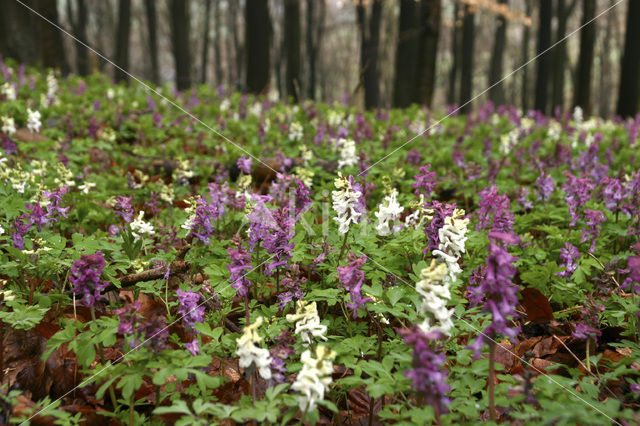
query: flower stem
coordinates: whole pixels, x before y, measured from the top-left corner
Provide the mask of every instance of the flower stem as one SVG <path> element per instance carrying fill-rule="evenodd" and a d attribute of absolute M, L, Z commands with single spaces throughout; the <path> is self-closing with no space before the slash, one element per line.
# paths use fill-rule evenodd
<path fill-rule="evenodd" d="M 135 407 L 134 394 L 132 393 L 129 404 L 129 425 L 132 426 L 134 425 L 134 423 L 135 415 L 134 417 Z"/>
<path fill-rule="evenodd" d="M 496 346 L 495 342 L 491 341 L 489 343 L 489 372 L 488 383 L 489 403 L 489 407 L 490 417 L 492 421 L 497 421 L 497 417 L 495 407 L 495 394 L 494 390 L 495 384 L 495 358 Z"/>
<path fill-rule="evenodd" d="M 345 234 L 340 252 L 338 260 L 339 263 L 341 261 L 347 244 L 347 240 L 349 233 L 349 229 Z"/>
<path fill-rule="evenodd" d="M 111 384 L 108 389 L 109 389 L 109 393 L 112 404 L 115 412 L 117 410 L 118 406 L 116 397 L 115 392 Z M 100 358 L 102 364 L 104 365 L 106 364 L 102 345 L 99 341 L 96 345 Z M 90 309 L 92 319 L 95 323 L 96 321 L 95 309 L 92 305 Z M 108 381 L 110 379 L 110 375 L 107 378 Z"/>

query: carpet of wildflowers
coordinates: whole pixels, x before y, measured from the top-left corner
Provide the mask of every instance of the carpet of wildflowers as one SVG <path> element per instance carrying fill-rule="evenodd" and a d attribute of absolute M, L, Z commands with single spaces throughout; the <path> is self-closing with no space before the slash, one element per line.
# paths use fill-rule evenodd
<path fill-rule="evenodd" d="M 624 121 L 585 119 L 579 109 L 551 118 L 487 104 L 468 116 L 451 116 L 378 164 L 378 160 L 437 121 L 442 115 L 418 108 L 361 112 L 348 106 L 306 102 L 296 105 L 203 87 L 184 93 L 157 89 L 180 108 L 138 86 L 114 86 L 105 75 L 68 78 L 0 62 L 0 422 L 40 424 L 230 424 L 250 422 L 265 424 L 469 424 L 486 421 L 520 424 L 637 424 L 640 420 L 640 344 L 638 337 L 640 278 L 640 119 Z M 225 135 L 242 149 L 215 135 L 193 116 Z"/>

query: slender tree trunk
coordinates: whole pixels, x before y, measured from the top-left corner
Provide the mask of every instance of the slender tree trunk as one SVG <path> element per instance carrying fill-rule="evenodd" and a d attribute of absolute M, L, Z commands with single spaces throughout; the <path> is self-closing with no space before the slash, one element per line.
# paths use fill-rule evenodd
<path fill-rule="evenodd" d="M 208 56 L 209 48 L 210 30 L 211 0 L 205 0 L 205 18 L 203 34 L 203 43 L 201 55 L 201 71 L 200 80 L 201 84 L 205 84 L 207 79 Z"/>
<path fill-rule="evenodd" d="M 87 34 L 86 29 L 88 18 L 88 12 L 86 4 L 86 0 L 77 0 L 76 3 L 77 10 L 75 24 L 75 33 L 77 38 L 84 43 L 87 44 Z M 88 75 L 90 71 L 89 63 L 88 50 L 86 47 L 76 42 L 76 65 L 78 74 L 82 76 Z"/>
<path fill-rule="evenodd" d="M 564 108 L 565 78 L 567 55 L 566 40 L 553 47 L 553 84 L 552 109 L 560 108 L 561 112 Z M 555 41 L 558 42 L 566 36 L 567 22 L 576 4 L 576 0 L 573 0 L 568 7 L 565 0 L 557 0 L 557 28 Z"/>
<path fill-rule="evenodd" d="M 300 98 L 301 82 L 300 78 L 301 58 L 301 33 L 300 18 L 301 20 L 300 0 L 285 0 L 285 14 L 284 38 L 286 49 L 286 80 L 287 96 L 292 97 L 294 102 L 298 102 Z"/>
<path fill-rule="evenodd" d="M 223 76 L 223 71 L 221 53 L 221 34 L 220 27 L 221 23 L 220 8 L 220 0 L 214 0 L 214 50 L 215 72 L 215 82 L 217 86 L 223 84 L 224 77 Z"/>
<path fill-rule="evenodd" d="M 151 63 L 151 79 L 154 84 L 159 85 L 160 81 L 159 74 L 158 51 L 157 32 L 157 22 L 155 4 L 155 0 L 145 0 L 145 10 L 147 23 L 149 48 Z"/>
<path fill-rule="evenodd" d="M 230 24 L 233 42 L 235 62 L 236 67 L 235 72 L 231 75 L 235 75 L 235 81 L 237 88 L 239 88 L 243 79 L 243 65 L 245 64 L 244 49 L 240 41 L 238 22 L 238 16 L 240 7 L 239 0 L 229 0 Z M 255 2 L 257 7 L 259 8 L 263 7 L 263 0 L 256 0 Z M 253 6 L 254 0 L 248 0 L 245 9 Z M 245 20 L 245 35 L 247 30 L 246 27 L 248 24 Z M 248 42 L 245 38 L 245 42 L 247 46 L 248 51 Z"/>
<path fill-rule="evenodd" d="M 118 24 L 116 36 L 116 52 L 115 56 L 117 65 L 125 71 L 129 69 L 129 43 L 131 27 L 131 0 L 119 0 L 118 7 Z M 128 81 L 128 75 L 123 71 L 117 68 L 114 70 L 116 82 Z"/>
<path fill-rule="evenodd" d="M 595 21 L 590 24 L 585 26 L 581 30 L 579 64 L 577 80 L 577 85 L 575 89 L 575 96 L 574 105 L 581 107 L 587 116 L 591 115 L 591 85 L 596 33 Z M 583 0 L 583 6 L 582 25 L 584 25 L 595 17 L 596 7 L 596 0 Z"/>
<path fill-rule="evenodd" d="M 521 93 L 522 111 L 528 111 L 530 107 L 529 104 L 529 69 L 526 65 L 522 70 Z M 531 31 L 529 25 L 524 25 L 522 43 L 522 64 L 526 64 L 529 60 L 529 53 L 530 35 Z M 532 5 L 531 0 L 525 0 L 525 12 L 527 16 L 531 16 L 532 10 Z"/>
<path fill-rule="evenodd" d="M 600 117 L 608 117 L 611 113 L 611 105 L 609 93 L 611 93 L 612 80 L 611 75 L 611 70 L 612 66 L 611 61 L 610 54 L 612 34 L 612 30 L 616 21 L 616 10 L 611 10 L 607 15 L 605 33 L 600 51 L 600 62 L 599 91 L 599 100 L 600 98 L 598 113 Z M 613 6 L 615 0 L 609 0 L 609 7 Z"/>
<path fill-rule="evenodd" d="M 499 15 L 496 24 L 497 24 L 490 62 L 489 79 L 489 87 L 496 85 L 489 90 L 489 99 L 496 105 L 503 105 L 505 102 L 505 95 L 504 84 L 502 83 L 495 85 L 502 79 L 503 71 L 503 66 L 504 52 L 506 44 L 506 34 L 507 20 L 503 15 Z M 499 0 L 499 4 L 508 5 L 508 0 Z"/>
<path fill-rule="evenodd" d="M 416 89 L 415 85 L 417 73 L 418 35 L 419 35 L 418 20 L 418 3 L 414 0 L 400 0 L 400 9 L 398 25 L 398 35 L 395 62 L 395 70 L 393 94 L 393 106 L 397 108 L 403 108 L 409 106 L 412 102 L 414 93 Z"/>
<path fill-rule="evenodd" d="M 26 8 L 14 1 L 2 3 L 2 13 L 0 13 L 0 52 L 4 59 L 9 58 L 32 65 L 38 64 L 40 57 L 39 28 L 36 19 L 41 19 Z"/>
<path fill-rule="evenodd" d="M 378 64 L 378 52 L 382 5 L 382 0 L 373 0 L 371 7 L 371 12 L 367 18 L 367 6 L 363 0 L 358 0 L 357 5 L 357 10 L 358 24 L 360 29 L 361 41 L 360 68 L 361 80 L 364 87 L 365 108 L 370 109 L 378 107 L 380 98 Z"/>
<path fill-rule="evenodd" d="M 465 5 L 464 10 L 462 50 L 461 75 L 460 93 L 459 104 L 461 107 L 460 111 L 467 114 L 471 109 L 471 104 L 466 102 L 471 101 L 472 93 L 473 64 L 474 48 L 475 26 L 474 22 L 475 16 L 475 10 L 469 5 Z"/>
<path fill-rule="evenodd" d="M 640 95 L 639 85 L 640 65 L 640 24 L 640 1 L 630 1 L 628 4 L 625 40 L 624 52 L 622 57 L 620 66 L 621 70 L 617 108 L 616 113 L 623 117 L 631 117 L 638 113 L 638 102 Z"/>
<path fill-rule="evenodd" d="M 69 72 L 69 65 L 66 59 L 62 38 L 62 33 L 55 27 L 43 19 L 39 18 L 37 22 L 39 28 L 41 61 L 43 66 L 59 69 L 64 75 Z M 36 9 L 44 17 L 57 25 L 61 25 L 58 17 L 57 0 L 38 0 Z"/>
<path fill-rule="evenodd" d="M 422 104 L 430 107 L 432 103 L 435 88 L 436 70 L 437 53 L 440 30 L 441 16 L 441 0 L 421 0 L 420 7 L 420 31 L 418 49 L 418 60 L 416 82 L 416 88 L 414 98 L 414 102 Z"/>
<path fill-rule="evenodd" d="M 170 0 L 170 18 L 171 28 L 172 48 L 175 64 L 175 76 L 176 88 L 180 91 L 188 89 L 191 85 L 191 62 L 189 40 L 189 15 L 186 0 Z"/>
<path fill-rule="evenodd" d="M 306 50 L 308 61 L 308 68 L 309 78 L 307 88 L 307 98 L 314 100 L 315 98 L 316 82 L 316 53 L 317 55 L 316 45 L 317 41 L 314 42 L 314 35 L 315 31 L 314 20 L 315 0 L 306 0 L 306 32 L 305 36 L 306 42 Z"/>
<path fill-rule="evenodd" d="M 245 11 L 245 24 L 246 62 L 246 86 L 248 91 L 252 93 L 267 93 L 269 84 L 270 74 L 270 52 L 271 24 L 268 5 L 268 0 L 252 0 L 246 2 Z"/>
<path fill-rule="evenodd" d="M 460 72 L 461 50 L 462 50 L 461 43 L 462 39 L 460 31 L 461 26 L 460 13 L 460 3 L 455 2 L 454 15 L 452 30 L 452 43 L 451 47 L 452 51 L 452 65 L 449 74 L 449 85 L 447 97 L 447 103 L 452 106 L 456 101 L 458 97 L 458 80 Z"/>
<path fill-rule="evenodd" d="M 536 82 L 535 97 L 535 103 L 534 108 L 544 113 L 547 113 L 548 97 L 548 91 L 549 85 L 548 76 L 551 70 L 550 65 L 551 59 L 548 52 L 537 58 Z M 540 0 L 538 37 L 537 46 L 537 54 L 539 55 L 551 46 L 551 32 L 552 10 L 552 0 Z"/>

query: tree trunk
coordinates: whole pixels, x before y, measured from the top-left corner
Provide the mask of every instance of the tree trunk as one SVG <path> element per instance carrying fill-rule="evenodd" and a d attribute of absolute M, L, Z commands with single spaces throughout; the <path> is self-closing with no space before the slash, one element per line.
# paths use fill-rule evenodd
<path fill-rule="evenodd" d="M 268 0 L 252 0 L 246 2 L 245 11 L 245 32 L 246 54 L 246 88 L 251 93 L 267 93 L 270 79 L 270 54 L 271 24 L 268 5 Z"/>
<path fill-rule="evenodd" d="M 214 50 L 215 72 L 215 82 L 217 86 L 223 84 L 223 71 L 221 53 L 221 31 L 220 0 L 214 0 Z"/>
<path fill-rule="evenodd" d="M 210 22 L 211 0 L 205 0 L 205 18 L 203 34 L 203 43 L 201 55 L 201 71 L 200 80 L 201 84 L 205 84 L 207 79 L 208 54 L 209 50 L 210 28 Z"/>
<path fill-rule="evenodd" d="M 616 24 L 616 10 L 611 10 L 607 15 L 605 33 L 600 50 L 599 61 L 600 65 L 599 76 L 599 104 L 598 113 L 600 117 L 608 117 L 611 113 L 611 97 L 607 95 L 612 91 L 612 85 L 611 70 L 612 66 L 611 62 L 610 53 L 613 28 Z M 615 0 L 609 0 L 609 7 L 613 7 Z"/>
<path fill-rule="evenodd" d="M 37 23 L 39 28 L 41 61 L 42 66 L 59 69 L 64 74 L 68 74 L 69 70 L 69 66 L 66 60 L 61 31 L 42 18 L 38 18 Z M 60 23 L 58 17 L 57 0 L 38 0 L 36 10 L 44 17 L 60 27 Z"/>
<path fill-rule="evenodd" d="M 437 51 L 440 31 L 441 15 L 441 0 L 421 0 L 420 7 L 420 31 L 418 47 L 418 60 L 416 80 L 416 89 L 414 92 L 414 102 L 430 107 L 432 103 L 435 87 L 436 71 Z"/>
<path fill-rule="evenodd" d="M 459 100 L 460 110 L 463 113 L 468 113 L 471 109 L 471 104 L 470 102 L 472 95 L 473 61 L 474 47 L 475 27 L 474 23 L 475 15 L 475 10 L 469 5 L 464 5 L 464 13 L 462 41 L 461 81 L 460 86 L 460 96 Z"/>
<path fill-rule="evenodd" d="M 40 46 L 39 25 L 36 23 L 41 19 L 26 8 L 15 1 L 3 2 L 1 15 L 0 16 L 0 53 L 4 59 L 12 58 L 17 61 L 26 63 L 30 65 L 35 65 L 39 62 L 40 56 Z"/>
<path fill-rule="evenodd" d="M 382 4 L 382 0 L 373 0 L 371 7 L 371 12 L 367 18 L 367 7 L 363 0 L 358 0 L 357 5 L 357 15 L 361 38 L 360 73 L 362 84 L 364 86 L 365 108 L 370 109 L 378 107 L 380 94 L 379 89 L 378 60 L 379 37 L 381 20 Z"/>
<path fill-rule="evenodd" d="M 496 84 L 502 79 L 503 71 L 503 66 L 504 52 L 506 44 L 506 33 L 507 21 L 504 15 L 499 15 L 497 19 L 497 27 L 495 33 L 495 37 L 490 61 L 489 80 L 489 85 L 491 88 L 489 92 L 489 98 L 493 103 L 495 105 L 503 105 L 505 102 L 505 95 L 504 84 L 502 83 Z M 508 0 L 499 0 L 499 4 L 508 5 Z"/>
<path fill-rule="evenodd" d="M 284 38 L 286 49 L 286 82 L 287 96 L 292 98 L 294 102 L 298 102 L 300 98 L 301 82 L 300 78 L 301 58 L 301 43 L 300 39 L 301 35 L 300 19 L 301 17 L 300 0 L 285 0 L 285 4 L 284 17 L 285 21 L 284 30 Z"/>
<path fill-rule="evenodd" d="M 414 0 L 400 0 L 400 9 L 398 25 L 398 35 L 395 62 L 395 71 L 393 95 L 393 106 L 397 108 L 403 108 L 409 106 L 413 99 L 413 95 L 416 89 L 415 85 L 417 73 L 417 68 L 418 38 L 419 33 L 418 22 L 418 3 Z"/>
<path fill-rule="evenodd" d="M 235 75 L 234 84 L 235 82 L 236 89 L 240 89 L 243 81 L 243 67 L 245 64 L 245 59 L 244 57 L 245 51 L 240 41 L 238 22 L 238 16 L 240 7 L 239 0 L 228 0 L 229 2 L 230 25 L 232 34 L 234 57 L 235 61 L 235 71 L 230 75 Z M 259 8 L 262 7 L 263 0 L 257 0 L 255 5 Z M 249 3 L 252 3 L 253 8 L 253 0 L 248 0 L 244 10 L 249 7 Z M 245 20 L 245 27 L 248 25 Z M 248 43 L 245 37 L 245 43 Z M 247 29 L 245 28 L 245 36 Z"/>
<path fill-rule="evenodd" d="M 582 108 L 586 116 L 591 115 L 591 84 L 594 55 L 596 32 L 595 21 L 585 26 L 584 25 L 595 17 L 596 7 L 596 0 L 584 0 L 583 6 L 582 25 L 584 26 L 581 30 L 579 64 L 577 80 L 577 84 L 575 88 L 575 98 L 574 105 Z"/>
<path fill-rule="evenodd" d="M 538 37 L 537 46 L 537 54 L 540 55 L 537 59 L 535 98 L 535 103 L 534 108 L 544 113 L 547 113 L 548 97 L 548 89 L 549 85 L 548 76 L 550 71 L 550 58 L 549 53 L 541 54 L 551 46 L 551 31 L 552 9 L 552 0 L 540 0 Z"/>
<path fill-rule="evenodd" d="M 447 97 L 447 102 L 449 105 L 453 105 L 458 97 L 458 80 L 460 72 L 461 50 L 462 49 L 461 44 L 462 39 L 460 31 L 461 25 L 459 18 L 460 18 L 460 4 L 455 1 L 454 16 L 452 30 L 452 43 L 451 47 L 452 51 L 452 65 L 449 74 L 449 85 Z"/>
<path fill-rule="evenodd" d="M 145 10 L 147 22 L 150 55 L 151 61 L 151 79 L 154 84 L 159 85 L 160 81 L 159 74 L 158 51 L 157 32 L 157 22 L 155 4 L 155 0 L 145 0 Z"/>
<path fill-rule="evenodd" d="M 316 0 L 306 0 L 306 47 L 308 59 L 308 65 L 309 79 L 307 89 L 307 98 L 314 100 L 315 98 L 317 74 L 317 55 L 318 55 L 325 13 L 325 2 L 319 2 L 319 17 L 314 17 Z"/>
<path fill-rule="evenodd" d="M 170 18 L 171 30 L 172 48 L 175 64 L 175 76 L 176 88 L 180 91 L 188 89 L 191 85 L 191 62 L 189 40 L 189 15 L 186 0 L 170 0 Z"/>
<path fill-rule="evenodd" d="M 565 0 L 557 0 L 557 16 L 556 43 L 561 42 L 554 47 L 553 58 L 553 84 L 552 109 L 560 108 L 561 112 L 564 108 L 565 77 L 567 54 L 566 41 L 560 42 L 566 35 L 567 22 L 576 4 L 576 0 L 573 0 L 569 6 L 566 5 Z"/>
<path fill-rule="evenodd" d="M 620 66 L 621 70 L 617 108 L 617 114 L 624 118 L 634 116 L 638 111 L 638 102 L 640 94 L 639 87 L 640 61 L 640 24 L 640 2 L 631 0 L 628 4 L 625 40 L 624 52 L 622 57 Z"/>
<path fill-rule="evenodd" d="M 131 27 L 131 0 L 119 0 L 118 9 L 118 20 L 116 38 L 116 53 L 115 55 L 116 63 L 121 69 L 116 68 L 114 71 L 116 82 L 128 81 L 128 75 L 124 70 L 129 70 L 129 42 Z"/>
<path fill-rule="evenodd" d="M 521 94 L 522 110 L 526 112 L 529 110 L 529 69 L 526 65 L 522 70 Z M 529 54 L 530 35 L 531 31 L 529 25 L 525 25 L 523 30 L 522 47 L 522 64 L 526 64 L 529 60 Z M 531 0 L 525 0 L 525 13 L 527 16 L 531 16 L 532 10 L 532 5 Z"/>
<path fill-rule="evenodd" d="M 77 0 L 76 3 L 77 10 L 74 31 L 77 38 L 84 43 L 87 44 L 87 34 L 86 29 L 88 18 L 88 12 L 86 4 L 86 0 Z M 82 76 L 88 75 L 90 71 L 89 63 L 88 50 L 86 47 L 79 43 L 75 43 L 76 49 L 76 65 L 78 74 Z"/>

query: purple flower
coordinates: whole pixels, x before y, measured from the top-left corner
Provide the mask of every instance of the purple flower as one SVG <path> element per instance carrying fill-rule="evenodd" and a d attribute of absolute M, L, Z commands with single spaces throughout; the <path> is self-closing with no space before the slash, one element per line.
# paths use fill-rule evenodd
<path fill-rule="evenodd" d="M 193 355 L 191 356 L 196 356 L 199 354 L 200 350 L 198 343 L 198 339 L 196 338 L 190 342 L 185 344 L 185 348 Z"/>
<path fill-rule="evenodd" d="M 272 376 L 275 383 L 282 383 L 285 381 L 286 365 L 285 360 L 295 353 L 294 345 L 297 341 L 296 336 L 292 334 L 290 330 L 283 330 L 280 335 L 274 338 L 276 344 L 270 351 L 272 362 L 270 367 L 272 372 Z"/>
<path fill-rule="evenodd" d="M 557 272 L 556 275 L 563 277 L 569 277 L 574 273 L 577 268 L 576 260 L 580 258 L 580 254 L 577 248 L 570 243 L 566 242 L 564 246 L 560 251 L 560 255 L 559 257 L 561 262 L 563 262 L 559 265 L 565 267 L 565 271 Z"/>
<path fill-rule="evenodd" d="M 475 230 L 480 230 L 490 228 L 495 231 L 505 232 L 510 233 L 513 228 L 513 222 L 514 218 L 510 211 L 510 201 L 507 195 L 499 195 L 497 185 L 490 185 L 484 189 L 479 193 L 480 199 L 478 203 L 480 208 L 478 212 L 478 223 Z"/>
<path fill-rule="evenodd" d="M 278 296 L 278 305 L 280 310 L 283 310 L 286 306 L 288 302 L 296 300 L 302 300 L 303 294 L 301 287 L 308 279 L 302 275 L 298 263 L 292 265 L 288 268 L 286 276 L 282 278 L 282 291 Z"/>
<path fill-rule="evenodd" d="M 43 226 L 51 222 L 55 222 L 57 220 L 49 216 L 42 208 L 38 203 L 34 204 L 35 205 L 26 204 L 26 207 L 30 212 L 28 216 L 30 226 L 33 225 L 37 226 L 38 231 L 42 231 Z"/>
<path fill-rule="evenodd" d="M 142 323 L 143 318 L 136 312 L 141 306 L 141 302 L 134 302 L 114 311 L 119 318 L 120 322 L 118 332 L 126 336 L 131 334 L 134 338 L 129 344 L 132 349 L 144 341 L 145 346 L 151 347 L 156 352 L 165 348 L 165 344 L 168 334 L 166 323 L 163 317 L 154 317 L 145 323 Z"/>
<path fill-rule="evenodd" d="M 289 242 L 294 236 L 294 232 L 295 218 L 289 215 L 286 206 L 273 212 L 272 217 L 274 221 L 270 230 L 265 236 L 263 242 L 263 246 L 267 252 L 274 256 L 265 268 L 265 274 L 270 276 L 274 269 L 287 265 L 288 260 L 292 258 L 292 251 L 294 247 L 294 243 Z"/>
<path fill-rule="evenodd" d="M 573 334 L 572 332 L 572 337 L 579 339 L 586 339 L 590 337 L 595 339 L 603 334 L 601 331 L 592 327 L 582 322 L 575 326 Z"/>
<path fill-rule="evenodd" d="M 478 354 L 485 342 L 485 336 L 494 339 L 500 335 L 505 335 L 509 337 L 514 337 L 518 330 L 510 326 L 507 318 L 516 316 L 516 307 L 518 303 L 518 287 L 512 281 L 517 269 L 513 264 L 517 258 L 509 254 L 506 249 L 495 241 L 505 244 L 509 244 L 517 240 L 512 233 L 490 234 L 489 256 L 487 256 L 484 277 L 474 276 L 477 287 L 469 287 L 469 299 L 475 306 L 484 299 L 483 312 L 492 313 L 492 322 L 470 347 Z"/>
<path fill-rule="evenodd" d="M 229 247 L 227 251 L 228 255 L 231 259 L 231 263 L 227 264 L 227 267 L 230 273 L 230 278 L 231 286 L 236 289 L 238 295 L 244 297 L 247 293 L 251 282 L 246 278 L 246 274 L 251 270 L 251 258 L 242 245 L 240 239 L 233 239 L 237 248 L 233 248 Z"/>
<path fill-rule="evenodd" d="M 237 161 L 237 167 L 243 172 L 248 175 L 251 174 L 251 169 L 253 161 L 253 158 L 242 155 Z"/>
<path fill-rule="evenodd" d="M 82 255 L 80 260 L 75 260 L 70 272 L 69 281 L 73 286 L 73 290 L 75 294 L 82 294 L 82 301 L 85 306 L 89 307 L 93 306 L 95 302 L 101 298 L 101 291 L 109 285 L 102 280 L 101 276 L 106 263 L 101 251 L 97 251 L 94 255 Z"/>
<path fill-rule="evenodd" d="M 537 188 L 537 200 L 540 201 L 547 202 L 550 198 L 555 188 L 555 184 L 554 180 L 549 174 L 543 173 L 537 178 L 535 183 Z"/>
<path fill-rule="evenodd" d="M 249 247 L 249 251 L 253 252 L 258 244 L 266 238 L 275 221 L 273 217 L 273 211 L 267 207 L 267 202 L 273 198 L 265 195 L 266 196 L 256 196 L 252 198 L 255 203 L 251 212 L 247 214 L 247 218 L 249 221 L 249 237 L 248 241 Z"/>
<path fill-rule="evenodd" d="M 525 187 L 521 187 L 518 192 L 518 196 L 517 201 L 520 206 L 521 207 L 526 210 L 534 209 L 533 208 L 533 203 L 529 200 L 528 199 L 529 193 L 529 189 Z"/>
<path fill-rule="evenodd" d="M 407 152 L 407 162 L 410 164 L 415 165 L 419 165 L 421 161 L 421 155 L 419 151 L 415 148 L 410 151 Z"/>
<path fill-rule="evenodd" d="M 133 216 L 134 212 L 133 207 L 131 203 L 132 201 L 132 197 L 116 196 L 114 203 L 115 214 L 120 215 L 125 222 L 129 223 L 133 220 Z"/>
<path fill-rule="evenodd" d="M 120 323 L 118 328 L 118 332 L 124 335 L 128 335 L 133 334 L 136 328 L 138 319 L 139 318 L 136 313 L 141 306 L 141 302 L 134 302 L 114 311 L 114 313 L 119 317 Z"/>
<path fill-rule="evenodd" d="M 631 392 L 635 394 L 640 394 L 640 384 L 638 383 L 633 383 L 635 384 L 631 384 L 630 387 Z"/>
<path fill-rule="evenodd" d="M 62 198 L 68 191 L 69 187 L 67 186 L 57 188 L 50 190 L 52 191 L 45 190 L 43 194 L 45 198 L 50 202 L 46 207 L 48 216 L 51 217 L 55 215 L 59 217 L 61 216 L 66 218 L 68 216 L 66 214 L 71 207 L 61 207 Z"/>
<path fill-rule="evenodd" d="M 451 216 L 456 208 L 456 204 L 454 203 L 449 204 L 440 202 L 434 199 L 431 203 L 425 203 L 426 207 L 434 213 L 431 212 L 432 220 L 425 224 L 424 231 L 428 241 L 423 253 L 426 254 L 438 248 L 440 243 L 439 234 L 439 230 L 444 226 L 445 218 Z"/>
<path fill-rule="evenodd" d="M 607 177 L 604 177 L 602 184 L 603 189 L 602 194 L 606 208 L 612 212 L 622 211 L 629 216 L 630 213 L 621 202 L 626 198 L 626 192 L 619 179 Z"/>
<path fill-rule="evenodd" d="M 594 210 L 586 209 L 585 214 L 586 224 L 588 228 L 582 230 L 583 232 L 581 242 L 583 243 L 591 240 L 591 244 L 589 250 L 591 253 L 595 252 L 597 238 L 599 237 L 601 224 L 607 219 L 602 212 L 598 210 Z"/>
<path fill-rule="evenodd" d="M 224 208 L 219 203 L 219 199 L 212 203 L 207 202 L 204 197 L 200 197 L 197 201 L 197 204 L 193 221 L 191 227 L 191 231 L 194 236 L 198 238 L 206 245 L 210 245 L 210 239 L 213 235 L 215 228 L 213 224 L 224 212 Z"/>
<path fill-rule="evenodd" d="M 178 288 L 177 293 L 179 305 L 178 315 L 182 318 L 186 325 L 191 328 L 195 328 L 195 323 L 204 322 L 204 317 L 205 307 L 197 305 L 200 299 L 200 295 L 191 291 L 183 291 Z"/>
<path fill-rule="evenodd" d="M 364 282 L 364 273 L 361 269 L 366 260 L 366 256 L 362 255 L 360 258 L 356 258 L 355 254 L 349 253 L 347 259 L 349 263 L 347 266 L 337 267 L 340 282 L 341 282 L 340 286 L 348 290 L 350 294 L 351 303 L 346 303 L 348 307 L 353 310 L 353 317 L 356 318 L 359 307 L 373 300 L 370 298 L 363 298 L 361 292 L 361 288 Z"/>
<path fill-rule="evenodd" d="M 441 336 L 438 331 L 426 334 L 415 326 L 411 329 L 399 330 L 402 336 L 406 345 L 412 346 L 413 350 L 413 368 L 405 372 L 405 376 L 411 379 L 412 387 L 418 394 L 424 398 L 426 403 L 438 407 L 439 412 L 444 413 L 451 400 L 445 394 L 451 389 L 446 381 L 447 375 L 444 365 L 447 358 L 441 353 L 436 353 L 432 347 L 434 341 L 438 340 Z"/>
<path fill-rule="evenodd" d="M 435 181 L 435 177 L 436 173 L 429 170 L 432 165 L 428 164 L 427 165 L 420 167 L 418 174 L 413 177 L 417 181 L 411 184 L 415 189 L 414 193 L 417 195 L 424 194 L 428 199 L 437 185 Z"/>
<path fill-rule="evenodd" d="M 567 180 L 563 185 L 563 189 L 565 192 L 565 200 L 568 205 L 569 211 L 571 218 L 570 227 L 572 228 L 576 225 L 580 215 L 580 211 L 591 198 L 595 185 L 590 178 L 577 178 L 568 172 L 564 172 Z"/>

